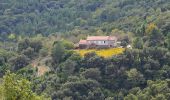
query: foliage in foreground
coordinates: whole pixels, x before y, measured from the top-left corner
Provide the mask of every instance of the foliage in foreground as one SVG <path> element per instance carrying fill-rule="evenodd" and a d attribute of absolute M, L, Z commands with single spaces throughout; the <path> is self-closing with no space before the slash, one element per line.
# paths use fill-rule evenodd
<path fill-rule="evenodd" d="M 42 96 L 39 96 L 31 90 L 31 82 L 30 82 L 27 80 L 23 78 L 20 78 L 18 75 L 10 73 L 11 72 L 7 72 L 5 76 L 3 77 L 3 81 L 1 85 L 0 83 L 0 99 L 3 100 L 48 100 L 46 99 Z"/>

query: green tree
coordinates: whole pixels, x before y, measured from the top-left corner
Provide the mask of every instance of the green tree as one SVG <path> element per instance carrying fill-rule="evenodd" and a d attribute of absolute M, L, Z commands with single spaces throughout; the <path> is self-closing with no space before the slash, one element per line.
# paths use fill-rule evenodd
<path fill-rule="evenodd" d="M 25 39 L 21 41 L 19 41 L 18 46 L 18 52 L 20 52 L 25 49 L 29 47 L 30 45 L 30 40 L 29 39 Z"/>
<path fill-rule="evenodd" d="M 133 95 L 134 94 L 130 94 L 128 95 L 123 99 L 126 100 L 138 100 L 137 96 Z"/>
<path fill-rule="evenodd" d="M 156 95 L 156 97 L 151 99 L 152 100 L 167 100 L 165 96 L 166 95 L 161 94 L 157 94 L 159 95 Z"/>
<path fill-rule="evenodd" d="M 8 69 L 9 71 L 10 69 L 10 65 L 7 63 L 2 64 L 4 65 L 0 65 L 0 77 L 2 77 Z"/>
<path fill-rule="evenodd" d="M 110 76 L 115 76 L 119 73 L 117 71 L 120 69 L 116 66 L 112 64 L 107 66 L 106 65 L 105 74 L 106 74 Z"/>
<path fill-rule="evenodd" d="M 149 34 L 149 46 L 159 46 L 163 45 L 164 40 L 163 42 L 164 38 L 162 33 L 157 26 L 151 25 L 149 26 L 148 27 L 147 33 Z"/>
<path fill-rule="evenodd" d="M 69 60 L 67 60 L 63 63 L 62 64 L 62 70 L 64 73 L 65 74 L 69 76 L 70 75 L 74 73 L 76 65 L 77 65 L 76 62 L 73 61 L 68 59 Z"/>
<path fill-rule="evenodd" d="M 169 34 L 168 32 L 167 37 L 165 41 L 167 47 L 170 51 L 170 32 Z"/>
<path fill-rule="evenodd" d="M 48 54 L 48 49 L 44 48 L 42 48 L 41 50 L 40 48 L 39 55 L 42 57 L 46 57 Z"/>
<path fill-rule="evenodd" d="M 63 40 L 61 41 L 65 48 L 65 49 L 70 50 L 70 49 L 74 49 L 74 44 L 73 43 L 66 40 Z"/>
<path fill-rule="evenodd" d="M 36 55 L 36 53 L 35 53 L 33 48 L 29 47 L 28 48 L 22 51 L 21 53 L 27 57 L 31 59 L 33 59 Z"/>
<path fill-rule="evenodd" d="M 12 40 L 16 39 L 16 35 L 15 34 L 11 34 L 7 37 L 11 40 Z"/>
<path fill-rule="evenodd" d="M 81 100 L 83 99 L 88 100 L 92 100 L 96 99 L 96 98 L 100 100 L 104 100 L 105 96 L 104 98 L 104 94 L 103 94 L 99 84 L 97 81 L 88 79 L 89 80 L 82 79 L 84 80 L 80 79 L 76 81 L 69 81 L 64 84 L 62 84 L 60 90 L 56 92 L 51 93 L 53 94 L 52 97 L 54 99 L 62 99 L 66 97 L 69 97 L 74 99 L 75 100 Z"/>
<path fill-rule="evenodd" d="M 87 69 L 83 72 L 82 73 L 83 76 L 87 79 L 92 79 L 97 80 L 101 79 L 101 73 L 99 69 L 97 68 L 91 68 Z"/>
<path fill-rule="evenodd" d="M 28 58 L 24 55 L 18 55 L 18 56 L 10 58 L 9 61 L 10 65 L 11 63 L 12 68 L 10 68 L 14 71 L 16 71 L 22 68 L 27 66 L 29 63 L 30 59 Z"/>
<path fill-rule="evenodd" d="M 129 69 L 131 70 L 127 71 L 127 73 L 128 79 L 127 77 L 128 81 L 130 81 L 131 84 L 134 85 L 142 84 L 145 80 L 143 75 L 138 71 L 136 70 L 138 69 L 132 68 L 134 69 Z"/>
<path fill-rule="evenodd" d="M 39 51 L 42 47 L 42 42 L 39 40 L 31 40 L 30 43 L 30 47 L 34 49 L 34 51 L 38 53 Z"/>
<path fill-rule="evenodd" d="M 140 36 L 144 36 L 145 35 L 146 27 L 146 22 L 144 22 L 138 29 L 137 27 L 136 34 Z"/>
<path fill-rule="evenodd" d="M 2 98 L 6 100 L 44 100 L 46 99 L 42 96 L 39 96 L 32 92 L 31 88 L 31 84 L 28 80 L 21 78 L 15 74 L 11 74 L 10 72 L 7 72 L 3 79 L 3 83 L 0 86 L 1 90 L 0 91 L 0 98 Z"/>
<path fill-rule="evenodd" d="M 42 42 L 39 40 L 35 40 L 27 39 L 27 38 L 23 40 L 18 43 L 18 51 L 20 52 L 30 47 L 33 48 L 34 52 L 39 52 L 39 51 L 42 47 Z"/>
<path fill-rule="evenodd" d="M 138 49 L 143 49 L 143 44 L 144 46 L 142 39 L 140 38 L 136 38 L 133 42 L 133 46 Z"/>
<path fill-rule="evenodd" d="M 154 81 L 148 80 L 147 83 L 147 87 L 142 90 L 139 89 L 135 89 L 136 91 L 134 92 L 132 92 L 132 90 L 134 91 L 134 89 L 131 90 L 130 89 L 130 93 L 124 98 L 127 100 L 134 100 L 133 98 L 137 99 L 138 100 L 168 100 L 170 99 L 170 95 L 169 92 L 170 94 L 170 89 L 169 84 L 170 80 L 160 80 Z"/>
<path fill-rule="evenodd" d="M 58 64 L 62 61 L 63 55 L 64 55 L 66 51 L 62 43 L 58 41 L 59 42 L 55 43 L 53 48 L 52 51 L 51 55 L 54 63 L 57 64 Z"/>

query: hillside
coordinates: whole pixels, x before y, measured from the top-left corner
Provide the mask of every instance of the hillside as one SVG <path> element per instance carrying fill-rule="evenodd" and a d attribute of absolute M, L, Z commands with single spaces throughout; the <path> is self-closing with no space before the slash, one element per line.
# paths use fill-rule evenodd
<path fill-rule="evenodd" d="M 87 30 L 93 33 L 98 30 L 102 30 L 104 32 L 111 32 L 111 30 L 116 29 L 132 32 L 138 34 L 137 29 L 141 27 L 141 25 L 152 22 L 156 23 L 163 31 L 169 27 L 170 23 L 169 21 L 170 17 L 169 13 L 170 7 L 170 1 L 168 0 L 111 0 L 0 0 L 0 33 L 2 36 L 12 33 L 26 35 L 32 35 L 41 33 L 45 35 L 58 32 L 60 33 L 72 31 L 74 32 L 75 29 L 83 30 Z"/>
<path fill-rule="evenodd" d="M 170 100 L 170 0 L 0 0 L 0 100 Z M 94 37 L 91 39 L 88 37 Z"/>

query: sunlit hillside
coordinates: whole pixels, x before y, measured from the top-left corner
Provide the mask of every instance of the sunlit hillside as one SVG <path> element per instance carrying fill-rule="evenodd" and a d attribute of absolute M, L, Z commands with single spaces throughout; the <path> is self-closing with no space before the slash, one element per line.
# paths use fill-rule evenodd
<path fill-rule="evenodd" d="M 75 50 L 75 51 L 81 55 L 82 56 L 83 56 L 87 53 L 94 52 L 98 55 L 106 58 L 109 57 L 113 56 L 114 55 L 122 54 L 123 53 L 125 49 L 123 48 L 112 48 L 110 49 L 98 49 L 100 50 L 96 49 L 91 49 L 87 50 L 89 49 Z"/>

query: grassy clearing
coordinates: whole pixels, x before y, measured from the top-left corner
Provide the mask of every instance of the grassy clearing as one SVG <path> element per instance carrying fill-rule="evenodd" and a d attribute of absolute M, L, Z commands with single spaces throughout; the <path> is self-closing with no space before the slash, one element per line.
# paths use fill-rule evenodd
<path fill-rule="evenodd" d="M 45 73 L 50 71 L 50 68 L 44 64 L 46 62 L 43 60 L 48 59 L 47 57 L 45 58 L 40 58 L 33 61 L 32 61 L 31 65 L 33 66 L 31 67 L 38 68 L 37 76 L 41 76 L 45 74 Z"/>
<path fill-rule="evenodd" d="M 114 55 L 122 54 L 123 53 L 125 49 L 123 48 L 113 48 L 109 49 L 89 49 L 75 50 L 75 51 L 81 55 L 82 56 L 83 56 L 87 53 L 94 52 L 98 55 L 106 58 L 109 57 L 110 57 Z"/>

